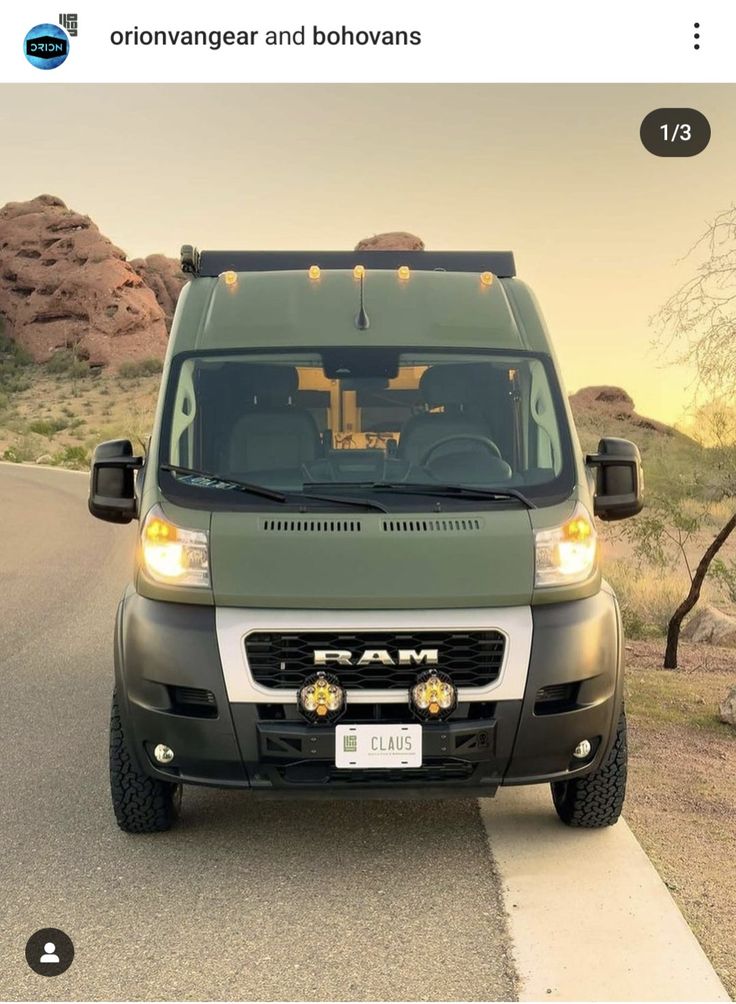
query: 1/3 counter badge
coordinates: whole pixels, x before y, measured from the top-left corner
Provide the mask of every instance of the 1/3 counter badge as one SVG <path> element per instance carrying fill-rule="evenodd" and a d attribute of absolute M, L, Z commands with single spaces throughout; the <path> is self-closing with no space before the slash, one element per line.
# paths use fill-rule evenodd
<path fill-rule="evenodd" d="M 48 23 L 44 23 L 35 26 L 26 34 L 23 45 L 25 57 L 32 66 L 42 70 L 54 69 L 64 63 L 69 53 L 69 37 L 66 31 L 59 25 Z"/>

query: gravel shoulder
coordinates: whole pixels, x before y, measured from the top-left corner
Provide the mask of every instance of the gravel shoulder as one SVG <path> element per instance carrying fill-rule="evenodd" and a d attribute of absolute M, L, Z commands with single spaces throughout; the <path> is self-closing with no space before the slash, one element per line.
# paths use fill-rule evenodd
<path fill-rule="evenodd" d="M 659 641 L 627 642 L 627 706 L 630 730 L 629 751 L 629 787 L 624 812 L 630 826 L 664 880 L 732 998 L 736 999 L 736 814 L 736 730 L 717 721 L 717 705 L 736 682 L 736 650 L 682 643 L 678 671 L 661 670 L 663 642 Z"/>

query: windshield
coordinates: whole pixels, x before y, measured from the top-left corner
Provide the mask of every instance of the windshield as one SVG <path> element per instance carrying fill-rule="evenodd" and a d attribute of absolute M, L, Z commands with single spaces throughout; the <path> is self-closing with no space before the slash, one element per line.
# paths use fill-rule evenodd
<path fill-rule="evenodd" d="M 553 367 L 547 358 L 529 353 L 470 353 L 349 347 L 273 353 L 193 353 L 174 359 L 165 405 L 160 463 L 191 472 L 170 471 L 178 486 L 224 492 L 228 479 L 285 493 L 315 490 L 370 492 L 375 485 L 458 487 L 521 491 L 528 498 L 565 497 L 572 488 L 571 454 L 564 410 Z M 197 478 L 191 471 L 207 472 L 209 479 Z M 264 498 L 249 498 L 248 504 L 263 504 Z"/>

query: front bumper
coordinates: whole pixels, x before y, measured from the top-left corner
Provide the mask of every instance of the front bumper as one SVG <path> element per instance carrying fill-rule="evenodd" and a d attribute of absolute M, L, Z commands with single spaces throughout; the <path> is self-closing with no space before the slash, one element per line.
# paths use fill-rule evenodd
<path fill-rule="evenodd" d="M 499 785 L 538 783 L 571 778 L 596 769 L 609 748 L 620 709 L 622 680 L 620 619 L 613 595 L 605 589 L 590 599 L 533 608 L 534 631 L 524 699 L 460 703 L 451 720 L 423 725 L 423 766 L 417 769 L 339 770 L 334 765 L 335 728 L 308 725 L 289 707 L 261 703 L 229 702 L 218 650 L 214 608 L 147 600 L 129 589 L 118 610 L 115 657 L 116 686 L 127 735 L 141 769 L 152 776 L 180 782 L 249 789 L 264 794 L 312 796 L 438 797 L 493 795 Z M 161 741 L 175 750 L 175 761 L 165 769 L 154 762 L 151 750 Z M 210 705 L 182 705 L 175 695 L 193 688 L 211 695 Z M 583 737 L 593 741 L 592 757 L 581 765 L 570 754 Z M 540 702 L 540 692 L 555 686 L 568 700 Z M 376 707 L 374 720 L 382 721 L 382 708 Z M 405 713 L 392 704 L 392 715 Z M 404 721 L 413 721 L 407 706 Z"/>

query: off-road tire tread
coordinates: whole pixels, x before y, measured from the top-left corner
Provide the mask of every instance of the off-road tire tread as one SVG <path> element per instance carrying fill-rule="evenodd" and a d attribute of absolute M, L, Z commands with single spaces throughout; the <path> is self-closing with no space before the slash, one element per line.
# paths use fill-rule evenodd
<path fill-rule="evenodd" d="M 600 828 L 612 825 L 620 818 L 625 796 L 627 771 L 627 729 L 625 712 L 622 712 L 618 722 L 615 740 L 607 756 L 595 772 L 566 782 L 553 782 L 551 786 L 555 808 L 561 821 L 570 827 L 589 828 Z"/>
<path fill-rule="evenodd" d="M 113 694 L 110 723 L 110 745 L 109 752 L 111 793 L 114 810 L 118 826 L 127 833 L 153 833 L 168 830 L 178 815 L 174 796 L 176 785 L 150 777 L 139 771 L 129 751 L 115 693 Z"/>

